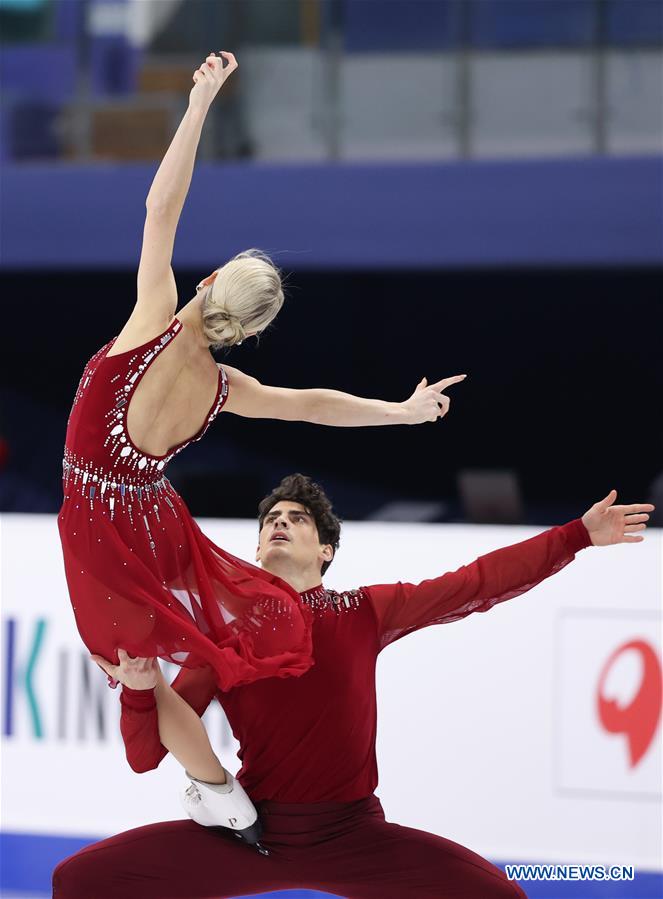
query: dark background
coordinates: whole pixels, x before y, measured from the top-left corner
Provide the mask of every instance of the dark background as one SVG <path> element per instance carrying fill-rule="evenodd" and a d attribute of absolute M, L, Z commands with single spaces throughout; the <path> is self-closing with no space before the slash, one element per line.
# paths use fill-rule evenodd
<path fill-rule="evenodd" d="M 197 515 L 252 517 L 258 501 L 284 475 L 298 469 L 323 481 L 343 518 L 369 517 L 392 500 L 442 501 L 436 520 L 461 521 L 467 517 L 458 493 L 457 474 L 464 469 L 509 469 L 516 472 L 524 501 L 523 522 L 548 524 L 580 514 L 615 486 L 623 502 L 645 501 L 663 464 L 663 308 L 660 269 L 543 270 L 539 269 L 414 272 L 288 272 L 286 306 L 268 333 L 218 357 L 269 384 L 299 388 L 326 387 L 393 401 L 406 399 L 424 374 L 430 381 L 466 371 L 467 381 L 450 389 L 452 407 L 444 421 L 412 427 L 336 428 L 221 415 L 203 440 L 170 464 L 169 475 Z M 70 404 L 86 360 L 121 329 L 132 308 L 135 292 L 135 272 L 76 273 L 15 271 L 0 274 L 4 301 L 5 373 L 2 386 L 6 463 L 0 479 L 2 510 L 56 512 L 60 501 L 60 462 Z M 177 277 L 182 305 L 192 295 L 201 272 L 181 271 Z"/>

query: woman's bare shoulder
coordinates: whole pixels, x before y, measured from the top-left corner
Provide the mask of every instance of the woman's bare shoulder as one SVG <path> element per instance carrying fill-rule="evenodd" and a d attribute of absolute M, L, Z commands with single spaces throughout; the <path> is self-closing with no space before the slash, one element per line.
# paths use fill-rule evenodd
<path fill-rule="evenodd" d="M 223 363 L 216 363 L 218 369 L 225 373 L 226 376 L 230 385 L 236 387 L 259 383 L 256 379 L 236 368 Z"/>
<path fill-rule="evenodd" d="M 171 316 L 168 320 L 164 317 L 150 317 L 134 312 L 123 327 L 112 346 L 108 356 L 118 355 L 143 345 L 166 331 L 175 320 L 175 316 Z"/>

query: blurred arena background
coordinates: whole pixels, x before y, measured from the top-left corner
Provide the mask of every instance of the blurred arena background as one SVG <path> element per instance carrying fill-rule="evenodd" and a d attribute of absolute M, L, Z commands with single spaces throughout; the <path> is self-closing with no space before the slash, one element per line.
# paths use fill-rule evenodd
<path fill-rule="evenodd" d="M 241 65 L 210 110 L 172 261 L 182 301 L 189 300 L 199 279 L 240 250 L 255 245 L 269 252 L 287 274 L 287 305 L 269 334 L 228 354 L 228 361 L 268 383 L 294 387 L 324 386 L 392 400 L 406 399 L 419 380 L 468 372 L 443 423 L 416 428 L 334 429 L 223 416 L 203 441 L 173 461 L 168 474 L 196 516 L 250 520 L 260 499 L 283 475 L 299 469 L 323 482 L 363 553 L 337 566 L 338 587 L 385 579 L 385 545 L 396 555 L 393 577 L 414 580 L 578 515 L 616 486 L 621 502 L 656 502 L 652 525 L 663 525 L 663 1 L 647 0 L 0 0 L 0 253 L 4 346 L 0 448 L 3 578 L 3 895 L 47 895 L 49 866 L 79 846 L 121 828 L 180 814 L 154 799 L 178 779 L 174 768 L 141 778 L 123 770 L 122 750 L 99 722 L 116 697 L 99 699 L 81 673 L 78 729 L 37 724 L 31 680 L 43 685 L 45 704 L 55 677 L 84 661 L 66 598 L 53 521 L 61 500 L 60 469 L 67 415 L 82 368 L 92 353 L 118 332 L 131 311 L 147 190 L 186 106 L 193 71 L 211 50 L 231 49 Z M 639 769 L 616 739 L 572 704 L 612 652 L 636 635 L 653 647 L 660 676 L 661 531 L 653 527 L 642 547 L 614 547 L 609 559 L 580 559 L 555 583 L 484 619 L 417 635 L 382 661 L 380 789 L 394 820 L 443 833 L 498 861 L 634 863 L 634 883 L 521 883 L 530 897 L 645 897 L 662 892 L 660 708 Z M 423 774 L 421 809 L 398 809 L 398 760 L 420 764 L 400 724 L 404 709 L 387 688 L 398 666 L 452 688 L 445 708 L 467 793 L 454 792 L 440 820 L 429 810 Z M 75 761 L 109 780 L 107 801 L 140 797 L 131 811 L 78 807 L 62 784 L 78 791 Z M 476 722 L 458 695 L 482 708 L 494 665 L 504 672 L 494 695 L 515 703 L 487 726 Z M 241 556 L 252 553 L 253 524 L 215 521 L 209 533 Z M 613 686 L 623 705 L 645 690 L 644 662 L 635 658 L 616 674 Z M 496 813 L 504 768 L 514 805 L 507 824 Z M 471 749 L 501 733 L 496 760 Z M 539 762 L 518 777 L 524 739 Z M 593 748 L 576 766 L 571 733 Z M 439 733 L 430 746 L 429 773 L 447 735 Z M 47 619 L 58 640 L 39 653 Z M 489 839 L 474 819 L 483 816 L 502 836 Z M 47 560 L 34 565 L 35 539 Z"/>

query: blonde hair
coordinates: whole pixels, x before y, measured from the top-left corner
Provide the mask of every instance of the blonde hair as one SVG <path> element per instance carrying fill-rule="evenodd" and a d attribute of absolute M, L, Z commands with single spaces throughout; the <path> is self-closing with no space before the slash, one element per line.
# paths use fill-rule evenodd
<path fill-rule="evenodd" d="M 213 349 L 232 346 L 241 342 L 248 332 L 260 332 L 268 326 L 282 307 L 284 300 L 280 271 L 265 253 L 257 249 L 249 249 L 238 254 L 217 270 L 215 281 L 206 288 L 201 307 L 204 333 Z"/>

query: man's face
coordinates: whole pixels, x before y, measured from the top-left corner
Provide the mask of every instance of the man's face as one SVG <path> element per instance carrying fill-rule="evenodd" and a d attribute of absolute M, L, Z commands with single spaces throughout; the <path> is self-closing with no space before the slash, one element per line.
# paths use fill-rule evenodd
<path fill-rule="evenodd" d="M 270 510 L 265 518 L 260 532 L 256 560 L 269 570 L 282 567 L 284 563 L 298 570 L 316 568 L 319 572 L 324 561 L 331 561 L 333 554 L 333 548 L 320 542 L 315 520 L 306 507 L 299 503 L 290 501 L 279 501 Z"/>

